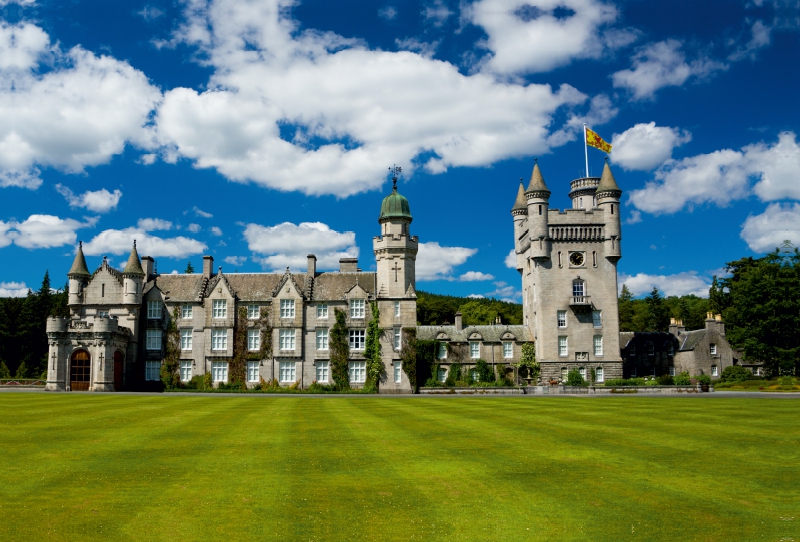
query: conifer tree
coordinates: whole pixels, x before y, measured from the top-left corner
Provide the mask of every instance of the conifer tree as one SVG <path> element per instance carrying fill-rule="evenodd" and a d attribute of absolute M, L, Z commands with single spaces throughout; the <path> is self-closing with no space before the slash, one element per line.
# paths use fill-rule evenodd
<path fill-rule="evenodd" d="M 669 316 L 663 299 L 657 287 L 654 287 L 650 294 L 645 299 L 648 312 L 646 327 L 645 331 L 666 331 L 669 323 Z"/>
<path fill-rule="evenodd" d="M 634 311 L 633 298 L 632 294 L 626 284 L 623 284 L 621 292 L 618 299 L 618 306 L 620 331 L 635 331 L 633 324 Z"/>
<path fill-rule="evenodd" d="M 191 261 L 188 261 L 187 266 L 185 272 L 187 274 L 193 274 L 195 271 Z"/>

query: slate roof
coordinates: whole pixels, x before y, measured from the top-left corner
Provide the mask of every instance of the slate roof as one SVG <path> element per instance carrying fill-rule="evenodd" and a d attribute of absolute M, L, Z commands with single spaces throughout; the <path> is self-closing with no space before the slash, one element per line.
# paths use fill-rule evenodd
<path fill-rule="evenodd" d="M 696 345 L 702 340 L 705 335 L 706 331 L 705 329 L 701 329 L 697 330 L 689 331 L 681 335 L 681 342 L 680 351 L 684 351 L 693 350 Z"/>
<path fill-rule="evenodd" d="M 527 201 L 525 195 L 525 191 L 522 182 L 520 183 L 518 191 L 514 205 L 512 208 L 512 212 L 514 211 L 527 210 Z"/>
<path fill-rule="evenodd" d="M 272 299 L 273 292 L 283 280 L 285 274 L 271 273 L 236 273 L 224 275 L 237 298 L 243 301 L 264 301 Z M 305 275 L 294 274 L 295 283 L 302 284 L 305 279 Z"/>
<path fill-rule="evenodd" d="M 170 301 L 194 302 L 202 301 L 202 296 L 206 288 L 206 280 L 202 274 L 166 274 L 164 275 L 157 275 L 153 280 L 149 281 L 144 293 L 157 286 Z"/>
<path fill-rule="evenodd" d="M 68 273 L 68 276 L 76 276 L 87 277 L 91 276 L 88 269 L 82 248 L 82 241 L 80 244 L 72 265 Z"/>
<path fill-rule="evenodd" d="M 345 298 L 345 294 L 348 292 L 357 284 L 367 292 L 372 298 L 375 294 L 376 284 L 376 273 L 372 272 L 359 272 L 349 273 L 332 272 L 328 273 L 321 273 L 314 279 L 312 300 L 340 300 Z"/>
<path fill-rule="evenodd" d="M 621 190 L 617 184 L 612 173 L 607 161 L 606 160 L 604 166 L 599 185 L 597 186 L 596 193 L 598 194 L 602 192 L 621 192 Z"/>
<path fill-rule="evenodd" d="M 123 271 L 123 274 L 132 275 L 137 275 L 144 276 L 144 272 L 140 261 L 136 247 L 135 241 L 128 260 L 126 266 Z"/>
<path fill-rule="evenodd" d="M 506 331 L 510 332 L 518 342 L 532 342 L 533 339 L 529 332 L 527 327 L 523 325 L 489 325 L 467 326 L 457 332 L 455 325 L 417 326 L 417 338 L 421 340 L 436 340 L 441 331 L 445 333 L 451 342 L 468 342 L 470 335 L 474 332 L 478 332 L 484 342 L 501 342 Z"/>
<path fill-rule="evenodd" d="M 635 332 L 620 332 L 619 335 L 620 338 L 619 341 L 620 348 L 623 349 L 628 346 L 628 345 L 635 335 Z"/>
<path fill-rule="evenodd" d="M 527 190 L 527 192 L 545 192 L 550 193 L 550 191 L 546 185 L 538 165 L 538 161 L 535 160 L 535 163 Z"/>

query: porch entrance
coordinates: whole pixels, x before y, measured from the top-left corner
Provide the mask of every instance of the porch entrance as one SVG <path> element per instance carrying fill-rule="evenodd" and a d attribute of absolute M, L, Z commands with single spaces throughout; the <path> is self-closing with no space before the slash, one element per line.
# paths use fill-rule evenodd
<path fill-rule="evenodd" d="M 90 380 L 90 358 L 88 352 L 84 350 L 78 350 L 73 353 L 71 357 L 70 368 L 70 387 L 71 391 L 88 391 Z"/>

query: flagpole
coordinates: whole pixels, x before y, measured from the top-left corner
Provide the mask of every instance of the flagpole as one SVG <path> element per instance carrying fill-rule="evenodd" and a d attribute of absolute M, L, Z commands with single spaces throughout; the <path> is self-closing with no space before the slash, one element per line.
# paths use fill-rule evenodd
<path fill-rule="evenodd" d="M 585 151 L 585 157 L 586 175 L 587 179 L 589 177 L 588 156 L 587 135 L 586 137 L 586 123 L 584 123 L 583 126 L 584 143 Z"/>

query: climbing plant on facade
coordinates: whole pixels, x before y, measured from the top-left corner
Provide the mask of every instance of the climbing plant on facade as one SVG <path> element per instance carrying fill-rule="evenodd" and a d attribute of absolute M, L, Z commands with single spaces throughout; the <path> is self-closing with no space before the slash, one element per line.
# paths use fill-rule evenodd
<path fill-rule="evenodd" d="M 348 365 L 349 355 L 349 339 L 346 318 L 346 312 L 338 308 L 335 308 L 335 323 L 330 332 L 329 348 L 330 356 L 332 377 L 335 385 L 339 390 L 350 389 Z"/>
<path fill-rule="evenodd" d="M 381 351 L 380 338 L 383 332 L 380 326 L 380 314 L 377 302 L 371 303 L 371 310 L 372 318 L 367 326 L 365 342 L 366 374 L 365 390 L 377 392 L 384 369 L 383 363 L 381 357 Z"/>
<path fill-rule="evenodd" d="M 160 379 L 166 388 L 175 388 L 180 386 L 180 376 L 179 372 L 180 360 L 180 335 L 177 325 L 177 321 L 179 317 L 179 308 L 176 306 L 173 310 L 168 323 L 167 328 L 164 334 L 165 354 L 160 371 Z"/>

